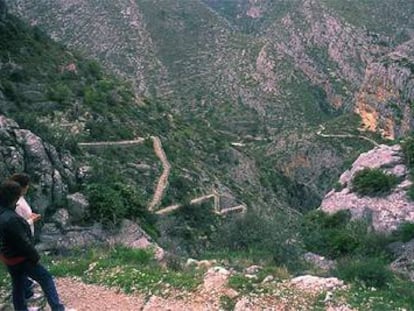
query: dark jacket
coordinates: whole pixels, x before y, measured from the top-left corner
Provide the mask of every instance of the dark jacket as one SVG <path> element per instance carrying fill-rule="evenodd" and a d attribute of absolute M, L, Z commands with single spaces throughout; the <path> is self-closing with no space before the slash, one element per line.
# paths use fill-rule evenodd
<path fill-rule="evenodd" d="M 30 227 L 25 219 L 18 215 L 13 209 L 0 207 L 0 254 L 7 258 L 22 257 L 27 258 L 30 262 L 36 263 L 39 261 L 40 257 L 36 249 L 35 249 Z"/>

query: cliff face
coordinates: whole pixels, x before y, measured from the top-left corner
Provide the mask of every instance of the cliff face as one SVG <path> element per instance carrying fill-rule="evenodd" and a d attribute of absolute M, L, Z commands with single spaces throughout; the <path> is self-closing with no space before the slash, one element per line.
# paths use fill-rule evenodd
<path fill-rule="evenodd" d="M 402 137 L 413 130 L 414 86 L 414 39 L 398 47 L 391 53 L 377 61 L 369 64 L 366 70 L 364 82 L 357 96 L 355 111 L 361 116 L 364 128 L 370 131 L 378 131 L 386 138 L 393 139 Z"/>

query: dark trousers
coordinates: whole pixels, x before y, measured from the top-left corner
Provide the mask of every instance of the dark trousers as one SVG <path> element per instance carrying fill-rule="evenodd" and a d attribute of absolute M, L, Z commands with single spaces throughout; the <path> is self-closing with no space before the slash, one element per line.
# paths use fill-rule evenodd
<path fill-rule="evenodd" d="M 31 298 L 34 294 L 33 289 L 32 290 L 34 283 L 31 279 L 30 280 L 27 276 L 25 283 L 25 298 L 27 299 Z"/>
<path fill-rule="evenodd" d="M 27 261 L 12 266 L 8 266 L 8 270 L 11 276 L 12 282 L 12 292 L 13 304 L 16 311 L 27 311 L 27 306 L 25 297 L 25 293 L 27 286 L 27 277 L 29 277 L 36 281 L 41 287 L 52 310 L 53 311 L 64 311 L 64 306 L 60 302 L 53 278 L 49 272 L 43 266 L 38 263 L 37 264 Z"/>

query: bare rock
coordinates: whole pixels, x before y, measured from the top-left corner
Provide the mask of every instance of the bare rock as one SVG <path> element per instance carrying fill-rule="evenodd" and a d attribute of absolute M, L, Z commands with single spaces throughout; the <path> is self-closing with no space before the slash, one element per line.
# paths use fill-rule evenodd
<path fill-rule="evenodd" d="M 108 242 L 111 244 L 118 244 L 133 248 L 149 248 L 154 250 L 156 259 L 160 261 L 164 258 L 165 254 L 164 250 L 155 243 L 150 236 L 143 231 L 139 225 L 129 220 L 124 219 L 121 224 L 120 229 L 116 232 L 108 237 Z"/>
<path fill-rule="evenodd" d="M 65 227 L 68 225 L 69 221 L 69 214 L 67 210 L 62 208 L 62 209 L 57 210 L 55 214 L 53 215 L 51 220 L 59 225 L 63 227 Z"/>
<path fill-rule="evenodd" d="M 25 172 L 30 175 L 32 180 L 30 193 L 28 199 L 33 209 L 43 214 L 53 214 L 57 206 L 64 206 L 66 196 L 68 192 L 68 185 L 74 182 L 73 165 L 73 159 L 68 153 L 63 157 L 58 153 L 54 147 L 46 143 L 39 137 L 27 130 L 21 129 L 16 122 L 0 114 L 0 172 L 1 176 L 5 177 L 17 172 Z"/>
<path fill-rule="evenodd" d="M 78 222 L 84 219 L 89 213 L 89 203 L 86 197 L 81 193 L 77 192 L 69 195 L 67 195 L 67 209 L 69 213 L 71 222 L 74 223 Z"/>
<path fill-rule="evenodd" d="M 289 282 L 296 287 L 301 290 L 308 291 L 314 293 L 337 289 L 340 289 L 344 287 L 344 282 L 334 277 L 327 278 L 314 276 L 310 275 L 301 276 L 294 278 Z"/>
<path fill-rule="evenodd" d="M 254 265 L 247 267 L 245 270 L 246 273 L 249 274 L 254 274 L 258 273 L 262 268 L 263 270 L 263 267 L 258 265 Z"/>
<path fill-rule="evenodd" d="M 305 261 L 322 270 L 327 272 L 334 268 L 335 266 L 335 261 L 327 259 L 325 257 L 309 252 L 304 254 L 304 259 Z"/>
<path fill-rule="evenodd" d="M 333 190 L 326 195 L 321 204 L 320 209 L 328 213 L 334 213 L 340 210 L 350 210 L 353 219 L 368 218 L 372 223 L 373 230 L 384 232 L 390 232 L 398 228 L 399 225 L 404 222 L 414 222 L 414 202 L 408 200 L 406 192 L 411 182 L 409 179 L 407 168 L 404 164 L 402 151 L 400 145 L 388 146 L 384 144 L 365 153 L 361 154 L 353 164 L 350 170 L 346 171 L 340 178 L 340 183 L 346 187 L 339 192 Z M 387 173 L 393 173 L 399 177 L 400 182 L 391 193 L 383 197 L 376 197 L 360 196 L 352 191 L 352 180 L 356 173 L 365 168 L 375 168 L 380 169 Z"/>

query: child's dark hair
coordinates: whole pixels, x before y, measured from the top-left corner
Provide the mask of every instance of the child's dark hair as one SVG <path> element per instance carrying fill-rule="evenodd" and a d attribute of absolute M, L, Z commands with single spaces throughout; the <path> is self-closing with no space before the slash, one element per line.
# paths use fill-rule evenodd
<path fill-rule="evenodd" d="M 19 183 L 16 182 L 11 180 L 7 180 L 0 185 L 0 203 L 2 206 L 7 208 L 12 207 L 12 204 L 16 203 L 21 194 L 22 190 L 22 188 Z"/>
<path fill-rule="evenodd" d="M 14 173 L 9 179 L 18 183 L 21 187 L 25 187 L 29 185 L 30 181 L 30 178 L 28 174 L 22 173 Z"/>

